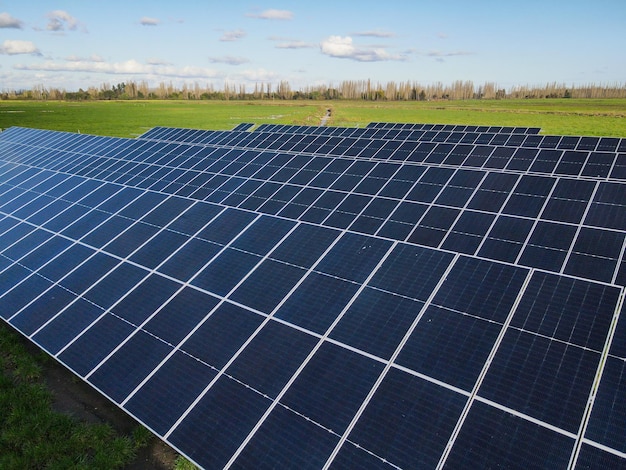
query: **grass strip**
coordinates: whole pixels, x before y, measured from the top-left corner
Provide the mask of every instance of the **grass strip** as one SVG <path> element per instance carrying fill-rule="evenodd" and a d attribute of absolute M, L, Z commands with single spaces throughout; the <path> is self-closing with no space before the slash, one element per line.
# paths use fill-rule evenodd
<path fill-rule="evenodd" d="M 0 468 L 9 470 L 14 469 L 119 469 L 130 463 L 140 447 L 145 446 L 150 438 L 149 432 L 138 430 L 131 436 L 120 436 L 108 423 L 94 424 L 81 422 L 73 417 L 54 411 L 52 407 L 52 394 L 46 387 L 42 377 L 42 365 L 45 361 L 44 353 L 34 356 L 28 352 L 18 334 L 5 324 L 0 321 Z"/>

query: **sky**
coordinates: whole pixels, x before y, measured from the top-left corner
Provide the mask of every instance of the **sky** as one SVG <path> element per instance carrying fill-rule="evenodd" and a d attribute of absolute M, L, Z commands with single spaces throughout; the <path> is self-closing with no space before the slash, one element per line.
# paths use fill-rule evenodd
<path fill-rule="evenodd" d="M 529 0 L 525 1 L 457 0 L 263 1 L 219 0 L 105 0 L 0 0 L 0 91 L 28 89 L 41 86 L 71 91 L 130 81 L 147 82 L 152 88 L 160 83 L 210 85 L 221 90 L 226 83 L 251 90 L 256 83 L 274 84 L 287 80 L 293 90 L 320 85 L 335 85 L 345 80 L 370 80 L 374 83 L 411 81 L 426 85 L 471 80 L 476 86 L 490 81 L 507 90 L 516 86 L 539 86 L 554 82 L 569 85 L 626 83 L 626 0 Z"/>

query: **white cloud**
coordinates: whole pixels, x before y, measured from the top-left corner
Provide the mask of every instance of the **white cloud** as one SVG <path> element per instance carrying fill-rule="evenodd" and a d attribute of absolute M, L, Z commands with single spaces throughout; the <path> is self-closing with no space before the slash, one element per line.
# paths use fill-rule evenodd
<path fill-rule="evenodd" d="M 57 32 L 66 30 L 76 30 L 80 24 L 78 20 L 71 15 L 65 11 L 61 10 L 55 10 L 48 13 L 47 16 L 50 19 L 46 28 L 49 31 Z"/>
<path fill-rule="evenodd" d="M 248 17 L 267 20 L 292 20 L 294 16 L 293 12 L 287 10 L 269 9 L 259 13 L 250 13 L 246 15 Z"/>
<path fill-rule="evenodd" d="M 99 73 L 117 75 L 149 75 L 182 78 L 216 78 L 222 75 L 218 72 L 208 68 L 186 66 L 181 68 L 170 66 L 146 64 L 141 63 L 135 60 L 128 60 L 128 61 L 112 63 L 106 62 L 81 61 L 71 62 L 58 62 L 48 61 L 43 63 L 26 65 L 20 64 L 14 66 L 15 69 L 25 71 L 52 72 L 70 72 Z"/>
<path fill-rule="evenodd" d="M 73 62 L 104 62 L 104 59 L 100 56 L 96 54 L 92 54 L 90 57 L 86 58 L 81 57 L 74 55 L 69 56 L 65 58 L 66 61 Z"/>
<path fill-rule="evenodd" d="M 287 41 L 285 42 L 277 43 L 275 47 L 281 49 L 296 49 L 313 48 L 317 46 L 316 44 L 307 43 L 303 41 Z"/>
<path fill-rule="evenodd" d="M 144 26 L 155 26 L 159 24 L 160 20 L 156 18 L 148 17 L 143 16 L 140 20 L 140 24 Z"/>
<path fill-rule="evenodd" d="M 391 32 L 384 31 L 378 30 L 370 30 L 368 31 L 358 32 L 352 33 L 352 35 L 357 36 L 369 37 L 386 38 L 390 38 L 395 37 L 395 33 Z"/>
<path fill-rule="evenodd" d="M 209 61 L 212 63 L 222 63 L 230 65 L 239 65 L 250 62 L 249 60 L 243 57 L 227 56 L 222 56 L 220 57 L 209 57 Z"/>
<path fill-rule="evenodd" d="M 471 55 L 474 53 L 467 51 L 461 51 L 443 52 L 435 50 L 436 51 L 431 51 L 426 54 L 427 56 L 431 57 L 435 57 L 439 58 L 443 57 L 464 56 Z"/>
<path fill-rule="evenodd" d="M 11 16 L 9 13 L 3 12 L 5 13 L 0 13 L 0 28 L 8 28 L 23 29 L 23 22 L 20 20 Z"/>
<path fill-rule="evenodd" d="M 277 78 L 279 76 L 275 72 L 269 71 L 265 69 L 257 69 L 255 70 L 246 70 L 237 75 L 239 77 L 245 80 L 253 82 L 260 81 L 271 81 Z"/>
<path fill-rule="evenodd" d="M 246 32 L 244 30 L 238 29 L 236 30 L 230 31 L 226 31 L 219 40 L 223 42 L 232 42 L 241 39 L 246 36 Z"/>
<path fill-rule="evenodd" d="M 0 47 L 0 54 L 9 55 L 29 54 L 34 55 L 42 55 L 38 49 L 34 43 L 30 41 L 14 40 L 5 40 Z"/>
<path fill-rule="evenodd" d="M 146 63 L 150 65 L 171 65 L 171 63 L 157 58 L 150 58 L 148 59 L 147 59 Z"/>
<path fill-rule="evenodd" d="M 320 48 L 322 53 L 331 57 L 349 59 L 363 62 L 384 61 L 400 61 L 407 60 L 405 56 L 397 54 L 390 54 L 383 48 L 367 46 L 362 46 L 358 47 L 354 45 L 351 37 L 331 36 L 320 44 Z"/>
<path fill-rule="evenodd" d="M 295 49 L 314 48 L 318 46 L 317 44 L 308 43 L 300 40 L 288 37 L 278 36 L 270 36 L 266 39 L 279 43 L 274 46 L 280 49 Z"/>

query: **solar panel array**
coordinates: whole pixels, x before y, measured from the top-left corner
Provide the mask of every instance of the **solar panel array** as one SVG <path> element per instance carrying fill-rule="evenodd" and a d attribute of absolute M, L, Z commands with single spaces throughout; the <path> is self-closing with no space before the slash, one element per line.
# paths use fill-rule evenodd
<path fill-rule="evenodd" d="M 626 139 L 538 135 L 538 129 L 374 123 L 364 129 L 294 126 L 242 124 L 232 131 L 155 128 L 137 139 L 110 138 L 14 127 L 0 134 L 0 315 L 11 325 L 199 465 L 208 468 L 407 468 L 528 467 L 571 468 L 626 467 L 626 319 L 620 318 L 626 282 Z"/>

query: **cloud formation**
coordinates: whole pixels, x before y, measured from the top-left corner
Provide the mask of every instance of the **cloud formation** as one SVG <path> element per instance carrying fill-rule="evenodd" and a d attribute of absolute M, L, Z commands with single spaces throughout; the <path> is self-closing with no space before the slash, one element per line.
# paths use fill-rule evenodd
<path fill-rule="evenodd" d="M 71 15 L 65 11 L 61 10 L 55 10 L 48 13 L 47 16 L 49 19 L 48 24 L 46 28 L 49 31 L 58 32 L 62 31 L 69 30 L 73 31 L 77 29 L 79 25 L 79 21 Z"/>
<path fill-rule="evenodd" d="M 66 61 L 71 62 L 104 62 L 104 59 L 100 56 L 96 54 L 93 54 L 89 57 L 85 58 L 78 56 L 72 55 L 65 58 Z"/>
<path fill-rule="evenodd" d="M 0 14 L 0 28 L 7 28 L 22 29 L 24 23 L 20 20 L 11 16 L 9 13 L 4 12 Z"/>
<path fill-rule="evenodd" d="M 225 56 L 219 57 L 209 57 L 209 61 L 212 63 L 221 63 L 231 65 L 239 65 L 250 62 L 249 60 L 243 57 Z"/>
<path fill-rule="evenodd" d="M 390 38 L 395 37 L 395 33 L 391 32 L 384 31 L 378 30 L 367 30 L 369 31 L 365 31 L 352 33 L 353 36 L 371 37 L 382 38 Z"/>
<path fill-rule="evenodd" d="M 238 29 L 236 30 L 230 31 L 226 31 L 219 40 L 222 42 L 232 42 L 241 39 L 246 36 L 246 32 L 244 30 Z"/>
<path fill-rule="evenodd" d="M 283 42 L 277 43 L 275 47 L 281 49 L 298 49 L 313 48 L 317 46 L 316 44 L 307 43 L 303 41 L 287 41 Z"/>
<path fill-rule="evenodd" d="M 248 17 L 267 20 L 292 20 L 294 16 L 293 12 L 287 10 L 269 9 L 259 13 L 250 13 L 246 15 Z"/>
<path fill-rule="evenodd" d="M 430 57 L 436 57 L 438 58 L 445 57 L 462 56 L 473 55 L 473 53 L 468 51 L 461 51 L 443 52 L 435 50 L 436 51 L 431 51 L 425 54 Z"/>
<path fill-rule="evenodd" d="M 155 58 L 150 58 L 146 60 L 146 63 L 150 65 L 171 65 L 171 63 L 161 59 Z"/>
<path fill-rule="evenodd" d="M 331 57 L 349 59 L 362 62 L 387 61 L 402 61 L 407 59 L 403 56 L 398 54 L 391 54 L 384 49 L 379 47 L 363 46 L 358 47 L 354 45 L 351 37 L 331 36 L 320 44 L 320 49 L 322 53 Z"/>
<path fill-rule="evenodd" d="M 9 55 L 29 54 L 32 55 L 41 55 L 41 53 L 34 43 L 30 41 L 14 40 L 5 40 L 0 47 L 0 54 Z"/>
<path fill-rule="evenodd" d="M 261 68 L 262 69 L 250 70 L 246 70 L 242 72 L 235 78 L 249 81 L 253 82 L 257 82 L 270 81 L 276 79 L 278 75 L 274 72 Z"/>
<path fill-rule="evenodd" d="M 160 20 L 156 18 L 148 17 L 145 16 L 140 19 L 140 24 L 144 26 L 157 26 L 160 22 Z"/>
<path fill-rule="evenodd" d="M 154 65 L 141 63 L 135 60 L 128 60 L 128 61 L 112 63 L 106 62 L 81 61 L 69 62 L 58 62 L 48 61 L 43 63 L 33 64 L 18 64 L 14 66 L 15 69 L 25 71 L 52 72 L 76 72 L 99 73 L 117 75 L 150 75 L 180 78 L 202 78 L 207 79 L 220 77 L 222 74 L 214 70 L 201 67 L 196 67 L 188 66 L 179 68 L 171 66 Z"/>

